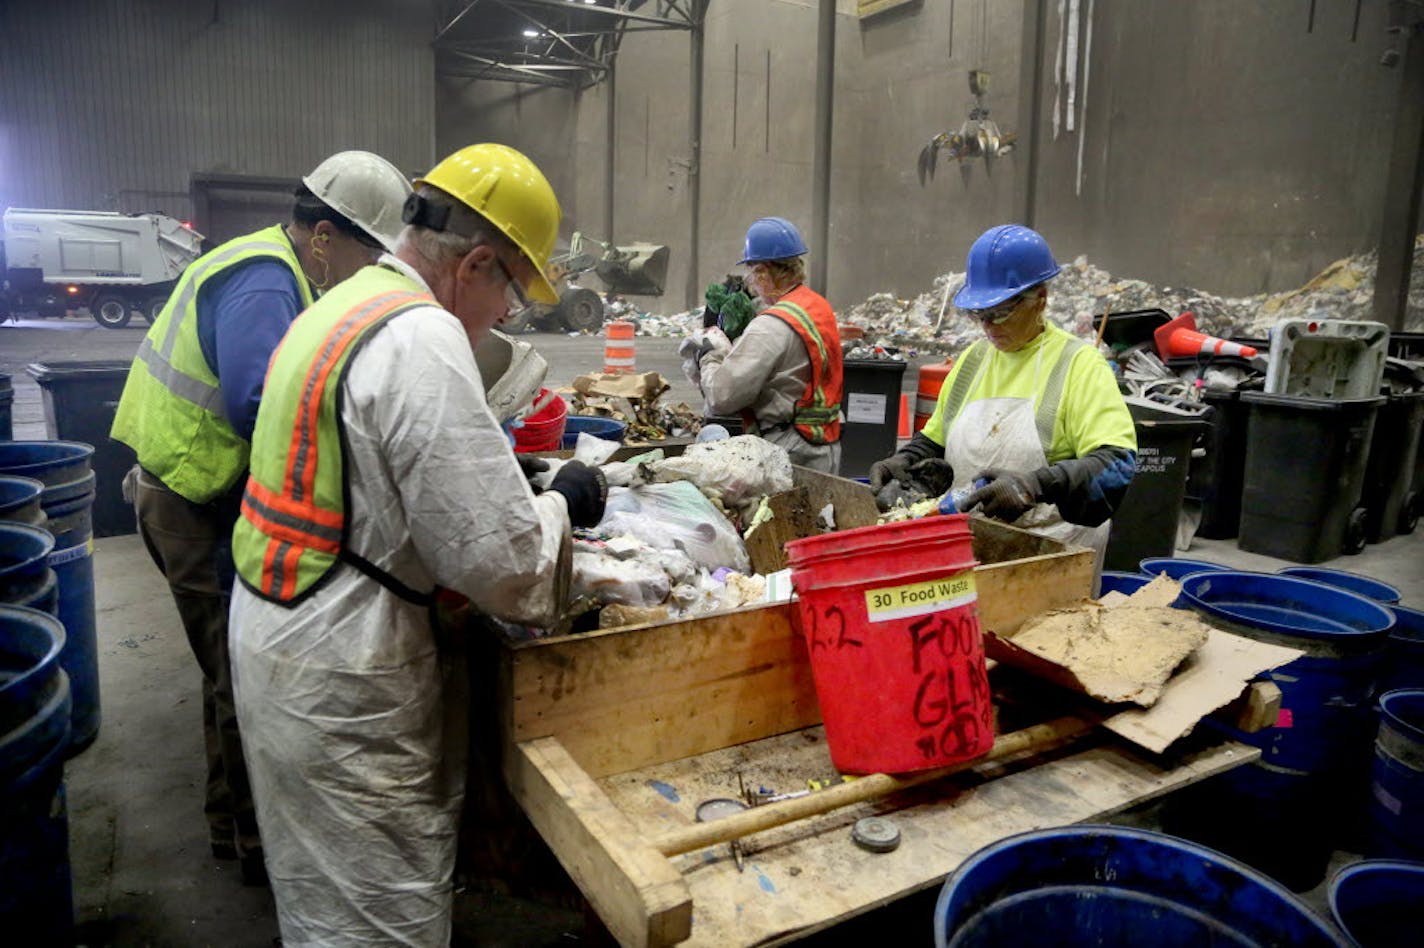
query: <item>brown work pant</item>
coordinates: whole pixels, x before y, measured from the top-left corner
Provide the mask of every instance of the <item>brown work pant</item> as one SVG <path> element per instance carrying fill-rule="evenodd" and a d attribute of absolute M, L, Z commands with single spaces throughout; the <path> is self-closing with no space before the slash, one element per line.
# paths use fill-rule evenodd
<path fill-rule="evenodd" d="M 206 815 L 215 852 L 235 846 L 239 857 L 261 849 L 255 811 L 235 713 L 228 647 L 228 610 L 234 574 L 231 553 L 232 530 L 239 510 L 236 496 L 227 496 L 206 504 L 196 504 L 173 492 L 145 470 L 138 477 L 134 497 L 140 532 L 154 561 L 167 580 L 191 647 L 203 674 L 203 723 L 207 758 Z"/>

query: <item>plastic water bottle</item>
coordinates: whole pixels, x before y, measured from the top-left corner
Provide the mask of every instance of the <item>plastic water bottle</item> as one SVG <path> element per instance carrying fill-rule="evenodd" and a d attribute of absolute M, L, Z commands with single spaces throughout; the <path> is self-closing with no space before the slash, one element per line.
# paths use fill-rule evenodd
<path fill-rule="evenodd" d="M 964 502 L 974 492 L 988 483 L 987 479 L 981 478 L 969 485 L 956 489 L 952 489 L 944 494 L 940 500 L 938 509 L 941 514 L 952 514 L 964 512 Z"/>

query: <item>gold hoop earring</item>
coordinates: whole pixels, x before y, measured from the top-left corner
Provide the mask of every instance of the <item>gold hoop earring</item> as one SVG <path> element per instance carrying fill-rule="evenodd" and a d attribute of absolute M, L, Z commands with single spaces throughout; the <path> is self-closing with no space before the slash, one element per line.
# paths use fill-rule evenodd
<path fill-rule="evenodd" d="M 309 246 L 313 259 L 321 263 L 323 268 L 322 280 L 314 281 L 314 285 L 319 291 L 327 288 L 330 282 L 330 264 L 323 251 L 318 244 L 319 239 L 324 244 L 328 238 L 324 235 L 318 235 L 311 239 Z"/>

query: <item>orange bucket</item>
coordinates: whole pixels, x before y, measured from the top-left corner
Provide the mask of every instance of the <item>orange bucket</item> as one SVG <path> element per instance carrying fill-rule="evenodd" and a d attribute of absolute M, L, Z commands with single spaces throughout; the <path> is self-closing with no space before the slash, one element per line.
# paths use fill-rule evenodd
<path fill-rule="evenodd" d="M 567 406 L 564 399 L 546 388 L 541 388 L 534 401 L 535 405 L 544 404 L 524 419 L 522 425 L 513 428 L 514 450 L 519 453 L 528 453 L 560 450 L 567 419 Z"/>
<path fill-rule="evenodd" d="M 832 761 L 839 771 L 851 773 L 899 773 L 937 768 L 984 756 L 994 744 L 993 713 L 978 616 L 970 529 L 965 515 L 946 515 L 830 533 L 788 542 L 786 548 Z"/>
<path fill-rule="evenodd" d="M 953 359 L 947 359 L 943 362 L 921 366 L 919 370 L 913 431 L 921 431 L 934 412 L 943 384 L 953 366 Z"/>

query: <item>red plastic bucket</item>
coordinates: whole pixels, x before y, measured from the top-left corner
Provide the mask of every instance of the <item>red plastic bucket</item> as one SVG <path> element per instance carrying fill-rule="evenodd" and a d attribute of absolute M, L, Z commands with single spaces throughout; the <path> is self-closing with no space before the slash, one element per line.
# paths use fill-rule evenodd
<path fill-rule="evenodd" d="M 541 388 L 534 401 L 534 405 L 545 404 L 524 419 L 522 425 L 513 428 L 514 450 L 521 453 L 560 451 L 567 418 L 567 406 L 563 398 L 545 388 Z"/>
<path fill-rule="evenodd" d="M 985 755 L 994 744 L 993 715 L 978 617 L 971 535 L 966 515 L 948 515 L 849 530 L 792 541 L 786 546 L 832 761 L 839 771 L 852 773 L 905 772 L 942 767 Z"/>

